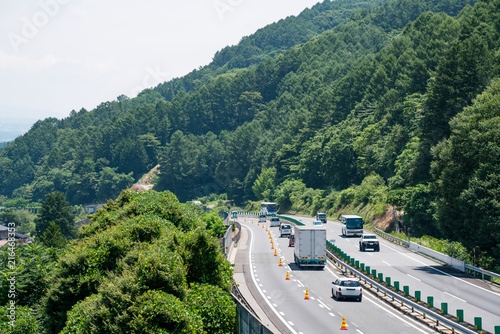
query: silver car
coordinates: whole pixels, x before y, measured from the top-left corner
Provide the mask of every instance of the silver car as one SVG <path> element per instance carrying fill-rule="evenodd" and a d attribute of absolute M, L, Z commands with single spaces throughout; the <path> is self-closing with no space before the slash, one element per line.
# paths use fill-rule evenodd
<path fill-rule="evenodd" d="M 349 278 L 340 278 L 333 282 L 332 283 L 332 297 L 338 300 L 343 298 L 345 299 L 349 298 L 350 299 L 356 299 L 360 301 L 362 300 L 362 287 L 357 279 Z"/>

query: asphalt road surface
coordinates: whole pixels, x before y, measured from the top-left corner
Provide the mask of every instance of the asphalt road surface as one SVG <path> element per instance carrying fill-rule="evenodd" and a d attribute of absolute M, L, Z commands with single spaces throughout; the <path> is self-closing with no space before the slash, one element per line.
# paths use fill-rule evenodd
<path fill-rule="evenodd" d="M 238 258 L 246 263 L 245 280 L 256 301 L 268 315 L 275 327 L 282 333 L 346 333 L 341 328 L 345 318 L 345 327 L 352 332 L 376 334 L 381 333 L 435 333 L 431 329 L 389 307 L 365 291 L 361 302 L 355 301 L 338 301 L 332 298 L 331 291 L 331 282 L 341 275 L 334 266 L 329 264 L 323 269 L 300 269 L 293 263 L 293 247 L 288 247 L 288 238 L 279 238 L 279 232 L 277 227 L 270 227 L 268 221 L 262 228 L 262 224 L 257 225 L 257 219 L 239 218 L 240 223 L 248 236 L 246 245 L 238 245 Z M 280 258 L 283 266 L 278 266 Z M 272 239 L 274 249 L 270 248 Z M 307 290 L 309 299 L 305 299 Z M 286 280 L 287 271 L 290 279 Z M 268 230 L 272 234 L 270 239 Z"/>

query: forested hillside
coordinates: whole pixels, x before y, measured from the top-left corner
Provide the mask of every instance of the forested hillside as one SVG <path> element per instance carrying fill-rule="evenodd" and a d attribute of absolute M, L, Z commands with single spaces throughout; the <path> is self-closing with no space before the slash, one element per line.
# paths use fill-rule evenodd
<path fill-rule="evenodd" d="M 49 248 L 40 243 L 35 243 L 16 248 L 12 254 L 6 247 L 1 250 L 3 258 L 16 262 L 16 267 L 3 260 L 0 265 L 1 276 L 0 319 L 3 333 L 39 334 L 46 333 L 234 333 L 237 322 L 235 305 L 230 294 L 232 270 L 221 251 L 219 243 L 215 237 L 220 237 L 226 229 L 221 218 L 216 214 L 206 214 L 192 204 L 182 204 L 169 192 L 151 192 L 139 194 L 130 189 L 121 193 L 117 201 L 109 201 L 106 206 L 91 217 L 92 224 L 80 231 L 80 240 L 65 249 Z M 12 298 L 11 281 L 15 282 L 15 322 L 9 317 Z"/>
<path fill-rule="evenodd" d="M 240 203 L 248 200 L 265 199 L 277 201 L 283 211 L 301 202 L 303 207 L 331 212 L 348 203 L 373 201 L 374 196 L 403 210 L 411 217 L 416 230 L 458 240 L 483 252 L 493 252 L 491 267 L 499 266 L 500 243 L 499 171 L 500 151 L 497 108 L 500 44 L 500 0 L 470 1 L 397 0 L 378 3 L 367 1 L 325 1 L 295 18 L 288 18 L 243 39 L 239 45 L 223 49 L 214 56 L 213 63 L 186 76 L 144 91 L 135 99 L 119 96 L 117 101 L 103 103 L 92 111 L 81 110 L 62 120 L 47 119 L 34 125 L 30 131 L 0 151 L 0 188 L 3 195 L 38 201 L 51 191 L 63 191 L 71 203 L 85 203 L 110 199 L 158 162 L 162 166 L 157 189 L 172 190 L 182 202 L 213 193 L 223 193 Z M 354 192 L 352 186 L 364 188 L 362 196 Z"/>

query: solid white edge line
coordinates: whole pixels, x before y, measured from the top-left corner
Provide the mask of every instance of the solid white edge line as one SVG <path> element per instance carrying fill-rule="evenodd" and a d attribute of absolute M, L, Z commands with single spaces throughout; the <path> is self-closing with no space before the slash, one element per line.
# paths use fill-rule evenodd
<path fill-rule="evenodd" d="M 495 295 L 500 296 L 500 293 L 495 292 L 476 285 L 472 283 L 466 281 L 462 279 L 445 272 L 442 271 L 433 267 L 410 256 L 400 251 L 389 246 L 386 245 L 384 246 L 411 259 L 418 263 L 430 268 L 440 273 L 462 282 L 470 285 L 474 287 L 485 291 Z"/>
<path fill-rule="evenodd" d="M 255 286 L 265 301 L 271 309 L 275 314 L 290 331 L 295 334 L 298 334 L 291 326 L 279 313 L 275 308 L 269 301 L 264 294 L 261 289 L 258 285 L 255 279 L 253 271 L 249 271 L 251 272 L 251 276 Z M 245 226 L 243 227 L 247 228 L 250 232 L 251 238 L 249 252 L 249 259 L 251 262 L 251 255 L 253 251 L 254 236 L 253 231 L 249 228 Z"/>
<path fill-rule="evenodd" d="M 400 317 L 395 313 L 386 308 L 372 300 L 365 295 L 363 299 L 366 300 L 367 300 L 384 311 L 390 315 L 394 316 L 396 318 L 412 327 L 413 327 L 423 333 L 428 333 L 415 326 L 415 325 Z M 328 267 L 324 267 L 336 278 L 338 278 L 338 276 L 331 271 Z"/>
<path fill-rule="evenodd" d="M 319 299 L 318 298 L 318 302 L 322 305 L 328 310 L 331 311 L 331 308 L 322 301 Z"/>
<path fill-rule="evenodd" d="M 422 333 L 428 334 L 430 332 L 427 332 L 423 330 L 415 325 L 411 323 L 405 319 L 401 318 L 400 316 L 379 304 L 369 298 L 366 298 L 366 294 L 364 298 L 364 300 L 367 300 L 387 313 L 398 319 L 409 326 L 413 327 L 414 328 Z"/>

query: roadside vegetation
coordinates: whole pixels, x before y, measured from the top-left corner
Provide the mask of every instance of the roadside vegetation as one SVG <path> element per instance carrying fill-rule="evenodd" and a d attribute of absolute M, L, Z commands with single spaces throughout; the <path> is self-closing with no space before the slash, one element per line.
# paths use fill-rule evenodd
<path fill-rule="evenodd" d="M 172 193 L 143 192 L 123 191 L 116 201 L 111 201 L 91 217 L 91 224 L 80 230 L 78 239 L 67 244 L 48 247 L 39 242 L 16 248 L 16 267 L 12 270 L 7 267 L 7 261 L 1 261 L 0 266 L 0 326 L 9 333 L 227 333 L 234 333 L 236 324 L 236 307 L 229 292 L 232 284 L 232 269 L 221 252 L 217 237 L 225 230 L 222 219 L 215 214 L 206 214 L 193 204 L 181 204 Z M 16 328 L 9 327 L 9 279 L 16 278 Z M 1 254 L 5 260 L 9 254 L 6 248 Z"/>

